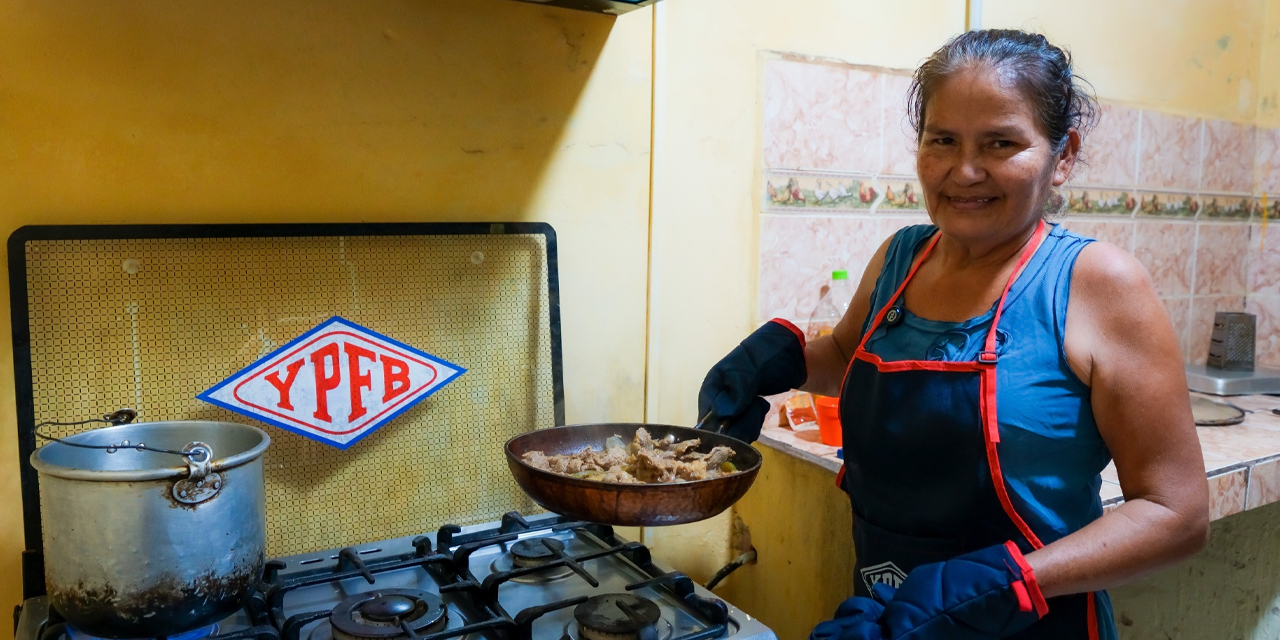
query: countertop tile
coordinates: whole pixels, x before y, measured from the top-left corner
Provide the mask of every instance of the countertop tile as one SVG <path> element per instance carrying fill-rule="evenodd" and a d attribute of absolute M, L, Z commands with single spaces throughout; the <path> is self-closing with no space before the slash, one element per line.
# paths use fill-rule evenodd
<path fill-rule="evenodd" d="M 1123 497 L 1123 491 L 1118 483 L 1110 482 L 1104 480 L 1100 489 L 1099 495 L 1104 502 L 1117 497 Z"/>
<path fill-rule="evenodd" d="M 1249 476 L 1246 503 L 1246 509 L 1252 509 L 1280 501 L 1280 458 L 1268 461 L 1251 466 Z"/>
<path fill-rule="evenodd" d="M 1280 408 L 1280 396 L 1234 396 L 1226 400 L 1249 412 L 1243 424 L 1226 427 L 1201 427 L 1196 430 L 1201 442 L 1211 497 L 1211 516 L 1214 520 L 1246 510 L 1280 501 L 1280 417 L 1270 413 L 1270 408 Z M 760 443 L 819 465 L 835 473 L 843 462 L 834 456 L 837 449 L 806 438 L 807 432 L 796 433 L 776 426 L 767 426 L 762 433 Z M 1124 501 L 1114 464 L 1110 464 L 1101 473 L 1103 483 L 1099 492 L 1104 504 L 1104 511 L 1110 511 Z"/>
<path fill-rule="evenodd" d="M 1269 457 L 1280 453 L 1280 430 L 1265 429 L 1246 424 L 1217 427 L 1198 427 L 1197 430 L 1203 451 L 1207 454 L 1212 454 L 1238 462 L 1247 462 Z"/>
<path fill-rule="evenodd" d="M 1249 469 L 1238 469 L 1230 472 L 1208 477 L 1210 496 L 1210 520 L 1216 520 L 1243 511 L 1246 507 L 1246 497 Z"/>

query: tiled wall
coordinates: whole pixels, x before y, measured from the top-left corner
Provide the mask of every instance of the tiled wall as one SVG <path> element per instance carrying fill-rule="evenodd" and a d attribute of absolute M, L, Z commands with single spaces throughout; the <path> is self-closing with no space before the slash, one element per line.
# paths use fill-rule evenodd
<path fill-rule="evenodd" d="M 1246 310 L 1257 315 L 1259 363 L 1280 366 L 1280 227 L 1273 225 L 1280 212 L 1280 131 L 1103 103 L 1100 121 L 1084 142 L 1085 165 L 1062 193 L 1066 198 L 1063 222 L 1069 229 L 1115 244 L 1132 252 L 1148 269 L 1177 329 L 1186 360 L 1204 363 L 1214 311 Z M 914 175 L 914 138 L 904 112 L 909 73 L 818 62 L 775 59 L 766 62 L 764 77 L 762 217 L 758 301 L 759 320 L 782 316 L 803 324 L 808 319 L 832 270 L 845 268 L 856 279 L 882 240 L 902 226 L 927 222 L 921 189 Z M 1266 217 L 1261 202 L 1268 193 Z"/>

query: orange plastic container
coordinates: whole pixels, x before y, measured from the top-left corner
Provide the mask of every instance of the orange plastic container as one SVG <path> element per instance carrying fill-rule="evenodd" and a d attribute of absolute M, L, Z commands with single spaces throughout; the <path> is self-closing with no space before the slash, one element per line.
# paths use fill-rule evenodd
<path fill-rule="evenodd" d="M 839 414 L 839 398 L 813 395 L 817 414 L 821 441 L 828 446 L 842 447 L 842 429 Z"/>

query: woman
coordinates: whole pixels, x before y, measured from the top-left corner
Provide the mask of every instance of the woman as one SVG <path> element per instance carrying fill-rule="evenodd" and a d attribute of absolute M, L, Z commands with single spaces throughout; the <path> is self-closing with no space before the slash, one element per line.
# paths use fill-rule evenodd
<path fill-rule="evenodd" d="M 917 167 L 932 224 L 905 228 L 886 241 L 871 260 L 847 313 L 832 335 L 809 342 L 786 321 L 773 321 L 756 331 L 710 372 L 700 392 L 700 415 L 712 412 L 728 421 L 730 434 L 749 440 L 757 438 L 767 404 L 761 397 L 794 388 L 840 397 L 845 468 L 840 484 L 849 494 L 855 519 L 856 595 L 814 631 L 814 638 L 1115 638 L 1106 590 L 1186 559 L 1205 545 L 1208 533 L 1207 486 L 1175 333 L 1147 274 L 1132 256 L 1113 246 L 1081 237 L 1044 221 L 1047 203 L 1070 176 L 1095 105 L 1074 76 L 1069 56 L 1040 36 L 1006 29 L 963 33 L 933 54 L 915 74 L 909 113 L 918 135 Z M 1100 472 L 1114 458 L 1126 502 L 1104 516 L 1099 501 Z"/>

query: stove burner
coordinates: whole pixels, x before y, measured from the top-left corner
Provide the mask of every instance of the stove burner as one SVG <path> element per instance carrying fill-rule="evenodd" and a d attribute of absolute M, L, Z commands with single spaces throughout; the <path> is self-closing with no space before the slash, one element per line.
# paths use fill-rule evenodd
<path fill-rule="evenodd" d="M 419 605 L 425 604 L 420 601 L 416 601 L 407 597 L 398 595 L 384 595 L 359 606 L 359 611 L 366 620 L 377 622 L 393 622 L 398 624 L 401 619 L 407 619 L 409 614 L 416 611 Z"/>
<path fill-rule="evenodd" d="M 217 635 L 219 628 L 216 623 L 210 625 L 174 635 L 169 636 L 164 640 L 199 640 L 208 636 Z M 66 625 L 67 637 L 71 640 L 103 640 L 85 633 L 69 624 Z"/>
<path fill-rule="evenodd" d="M 447 616 L 442 600 L 436 595 L 426 592 L 408 589 L 382 589 L 361 594 L 344 600 L 333 609 L 330 616 L 334 639 L 344 640 L 387 639 L 407 636 L 405 626 L 416 634 L 447 621 Z"/>
<path fill-rule="evenodd" d="M 660 620 L 661 614 L 658 605 L 649 599 L 629 594 L 608 594 L 592 597 L 574 609 L 574 618 L 578 623 L 582 637 L 586 640 L 652 640 L 657 638 L 656 623 Z"/>
<path fill-rule="evenodd" d="M 562 541 L 552 538 L 529 538 L 513 542 L 506 553 L 493 560 L 490 568 L 492 573 L 499 574 L 520 570 L 545 566 L 557 560 L 557 551 L 565 554 L 565 545 Z M 524 574 L 511 578 L 513 582 L 529 584 L 541 584 L 560 580 L 574 574 L 568 566 L 561 565 L 548 567 L 542 570 Z M 550 549 L 543 541 L 551 545 Z"/>
<path fill-rule="evenodd" d="M 556 559 L 556 552 L 545 545 L 549 544 L 559 551 L 564 551 L 564 544 L 552 538 L 539 538 L 537 539 L 525 539 L 515 542 L 510 548 L 514 566 L 523 568 L 544 565 Z"/>

